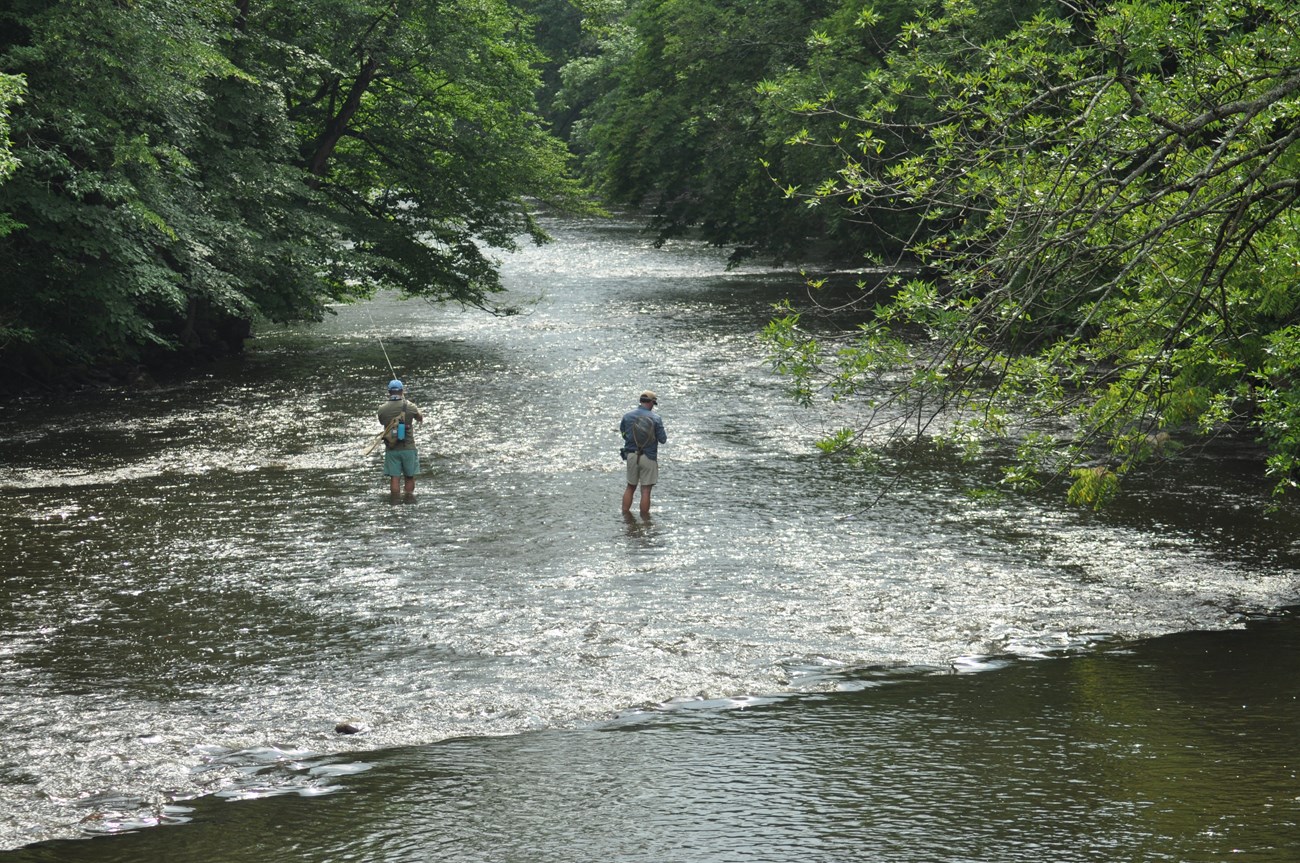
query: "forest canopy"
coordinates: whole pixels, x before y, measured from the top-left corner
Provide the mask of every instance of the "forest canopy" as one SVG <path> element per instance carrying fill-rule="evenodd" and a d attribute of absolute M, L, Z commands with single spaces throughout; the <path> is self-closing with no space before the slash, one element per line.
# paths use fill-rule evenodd
<path fill-rule="evenodd" d="M 603 48 L 562 77 L 589 105 L 573 137 L 589 174 L 611 197 L 648 207 L 662 237 L 693 230 L 744 255 L 795 257 L 819 251 L 897 273 L 882 285 L 865 281 L 848 292 L 863 324 L 828 336 L 825 322 L 805 326 L 816 308 L 781 308 L 766 333 L 775 367 L 788 375 L 798 398 L 851 406 L 860 418 L 822 443 L 827 452 L 850 452 L 891 444 L 953 445 L 966 454 L 1011 444 L 1004 480 L 1015 487 L 1069 475 L 1071 499 L 1096 506 L 1114 494 L 1125 472 L 1184 443 L 1226 433 L 1261 440 L 1279 491 L 1293 486 L 1300 463 L 1300 79 L 1300 10 L 1282 0 L 1099 3 L 948 0 L 938 3 L 630 0 L 600 4 Z"/>
<path fill-rule="evenodd" d="M 541 59 L 526 16 L 503 0 L 134 0 L 130 4 L 12 0 L 0 12 L 0 73 L 21 77 L 26 93 L 19 104 L 5 88 L 12 172 L 0 183 L 0 360 L 12 385 L 58 378 L 73 368 L 99 367 L 179 351 L 212 352 L 238 345 L 256 316 L 278 322 L 318 319 L 328 303 L 389 287 L 405 294 L 489 307 L 500 283 L 484 247 L 512 248 L 520 236 L 544 237 L 531 216 L 531 201 L 569 206 L 579 201 L 564 145 L 546 131 L 535 107 Z"/>

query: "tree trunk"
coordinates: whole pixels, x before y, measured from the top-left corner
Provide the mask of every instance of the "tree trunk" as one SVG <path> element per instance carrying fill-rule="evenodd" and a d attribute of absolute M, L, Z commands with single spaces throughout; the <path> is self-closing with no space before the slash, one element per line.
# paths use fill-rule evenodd
<path fill-rule="evenodd" d="M 314 149 L 308 163 L 308 170 L 312 177 L 310 184 L 313 188 L 319 187 L 321 179 L 327 173 L 329 160 L 360 106 L 362 96 L 377 76 L 379 67 L 379 60 L 369 57 L 364 62 L 343 103 L 336 114 L 328 120 L 324 130 L 314 143 Z"/>

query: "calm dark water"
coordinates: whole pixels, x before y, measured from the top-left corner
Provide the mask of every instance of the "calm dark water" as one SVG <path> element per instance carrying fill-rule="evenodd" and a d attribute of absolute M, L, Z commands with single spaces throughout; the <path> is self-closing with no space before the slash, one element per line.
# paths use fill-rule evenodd
<path fill-rule="evenodd" d="M 586 729 L 467 739 L 302 764 L 298 769 L 332 777 L 340 791 L 325 797 L 282 796 L 242 804 L 207 799 L 191 805 L 188 824 L 107 838 L 50 843 L 5 857 L 17 861 L 384 861 L 835 861 L 1218 861 L 1289 861 L 1300 852 L 1300 621 L 1291 617 L 1239 631 L 1183 634 L 1081 657 L 1025 662 L 975 675 L 899 670 L 844 675 L 845 691 L 729 708 L 686 706 Z"/>
<path fill-rule="evenodd" d="M 1269 508 L 1256 464 L 1207 455 L 1167 465 L 1104 515 L 1069 509 L 1059 488 L 1034 499 L 989 495 L 996 473 L 931 459 L 888 479 L 816 457 L 812 441 L 846 417 L 796 408 L 766 369 L 756 336 L 775 301 L 801 291 L 795 272 L 725 272 L 720 252 L 688 243 L 657 250 L 628 222 L 557 223 L 557 243 L 506 260 L 506 280 L 525 313 L 509 319 L 381 297 L 310 328 L 263 331 L 246 357 L 203 377 L 161 381 L 159 388 L 30 400 L 0 413 L 0 711 L 0 844 L 14 860 L 638 860 L 642 859 L 1137 860 L 1296 859 L 1295 632 L 1292 620 L 1242 627 L 1300 597 L 1294 510 Z M 419 430 L 423 470 L 415 502 L 390 504 L 376 457 L 362 456 L 389 376 L 380 342 L 430 420 Z M 643 388 L 656 389 L 669 433 L 651 522 L 621 518 L 617 420 Z M 363 735 L 336 735 L 342 720 L 365 726 Z M 140 831 L 48 846 L 33 842 Z"/>

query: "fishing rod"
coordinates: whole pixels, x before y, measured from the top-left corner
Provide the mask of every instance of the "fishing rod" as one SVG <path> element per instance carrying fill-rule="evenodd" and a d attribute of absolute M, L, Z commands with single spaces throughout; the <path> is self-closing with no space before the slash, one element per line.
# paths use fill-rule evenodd
<path fill-rule="evenodd" d="M 376 330 L 376 337 L 391 375 L 391 380 L 397 380 L 398 376 L 392 364 L 385 347 L 377 325 L 367 305 L 366 311 L 373 328 Z M 378 433 L 363 453 L 363 455 L 368 455 L 376 449 L 384 437 L 387 432 L 387 427 Z"/>

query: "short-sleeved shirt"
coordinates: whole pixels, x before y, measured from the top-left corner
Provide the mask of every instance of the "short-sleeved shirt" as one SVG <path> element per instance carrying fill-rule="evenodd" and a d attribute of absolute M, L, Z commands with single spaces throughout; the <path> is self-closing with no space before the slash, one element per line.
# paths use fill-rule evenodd
<path fill-rule="evenodd" d="M 657 444 L 667 442 L 666 430 L 661 417 L 644 407 L 639 406 L 624 415 L 620 423 L 620 431 L 624 438 L 626 452 L 633 453 L 639 452 L 650 459 L 657 459 Z"/>
<path fill-rule="evenodd" d="M 378 420 L 385 428 L 392 419 L 405 411 L 407 416 L 405 438 L 392 444 L 385 440 L 386 450 L 403 450 L 416 448 L 413 427 L 413 420 L 422 420 L 422 415 L 417 406 L 405 399 L 390 400 L 381 407 L 378 412 Z"/>

